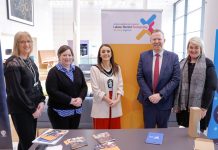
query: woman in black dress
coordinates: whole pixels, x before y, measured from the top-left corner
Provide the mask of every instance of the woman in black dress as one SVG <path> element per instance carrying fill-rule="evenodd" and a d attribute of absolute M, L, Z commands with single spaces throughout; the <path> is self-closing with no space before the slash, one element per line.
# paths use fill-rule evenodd
<path fill-rule="evenodd" d="M 19 32 L 15 34 L 14 40 L 13 53 L 11 57 L 8 58 L 5 63 L 5 75 L 7 98 L 8 106 L 14 126 L 19 137 L 18 150 L 27 150 L 32 144 L 32 142 L 35 138 L 36 134 L 36 130 L 37 118 L 40 117 L 42 112 L 44 108 L 44 102 L 45 98 L 43 94 L 41 84 L 39 80 L 39 76 L 38 69 L 35 63 L 31 60 L 29 56 L 32 51 L 33 47 L 33 43 L 32 38 L 29 33 L 25 32 Z"/>

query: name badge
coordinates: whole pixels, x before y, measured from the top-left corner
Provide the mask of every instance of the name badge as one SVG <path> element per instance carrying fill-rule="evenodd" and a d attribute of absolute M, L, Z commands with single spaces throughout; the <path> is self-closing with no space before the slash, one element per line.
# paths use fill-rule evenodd
<path fill-rule="evenodd" d="M 34 85 L 35 88 L 38 84 L 38 82 L 35 82 Z"/>

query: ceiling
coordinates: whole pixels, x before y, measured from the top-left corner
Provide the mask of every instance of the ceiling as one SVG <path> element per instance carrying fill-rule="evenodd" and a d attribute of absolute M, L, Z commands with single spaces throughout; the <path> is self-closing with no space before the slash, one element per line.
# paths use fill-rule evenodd
<path fill-rule="evenodd" d="M 143 9 L 144 7 L 144 3 L 148 2 L 146 7 L 149 9 L 163 9 L 167 6 L 172 6 L 172 4 L 179 0 L 80 0 L 79 2 L 81 7 L 95 7 L 107 9 Z M 73 5 L 73 0 L 49 0 L 52 6 L 55 7 L 69 7 Z"/>

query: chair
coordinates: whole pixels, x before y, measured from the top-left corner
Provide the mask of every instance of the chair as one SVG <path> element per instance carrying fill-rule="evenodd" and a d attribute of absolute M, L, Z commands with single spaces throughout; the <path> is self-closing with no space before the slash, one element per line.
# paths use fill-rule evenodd
<path fill-rule="evenodd" d="M 39 64 L 39 68 L 46 69 L 48 69 L 52 67 L 58 60 L 56 53 L 56 51 L 54 50 L 39 50 L 38 53 Z"/>
<path fill-rule="evenodd" d="M 86 97 L 84 101 L 83 102 L 82 106 L 83 110 L 81 117 L 79 128 L 80 129 L 91 129 L 92 127 L 92 119 L 90 115 L 91 113 L 92 103 L 93 97 Z M 47 114 L 47 104 L 45 104 L 45 108 L 40 118 L 38 118 L 37 123 L 37 135 L 41 134 L 40 129 L 44 129 L 43 130 L 48 128 L 52 128 L 50 121 Z"/>

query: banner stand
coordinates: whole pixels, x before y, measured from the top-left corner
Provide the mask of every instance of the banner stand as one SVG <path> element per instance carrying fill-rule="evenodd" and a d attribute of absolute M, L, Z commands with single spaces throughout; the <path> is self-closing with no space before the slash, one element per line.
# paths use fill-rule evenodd
<path fill-rule="evenodd" d="M 13 149 L 12 144 L 11 134 L 10 127 L 9 119 L 8 115 L 8 111 L 6 101 L 6 96 L 5 83 L 4 78 L 3 63 L 1 45 L 1 40 L 0 43 L 0 63 L 1 61 L 0 68 L 0 149 L 3 150 L 11 150 Z"/>
<path fill-rule="evenodd" d="M 208 133 L 207 135 L 209 139 L 218 139 L 218 80 L 217 82 L 217 89 L 215 93 L 215 96 L 213 102 L 211 117 L 208 128 Z M 217 28 L 216 33 L 215 45 L 214 58 L 214 63 L 216 71 L 217 76 L 218 74 L 218 30 Z"/>

